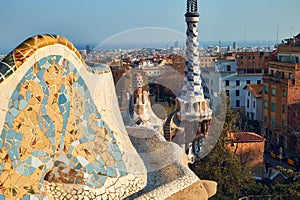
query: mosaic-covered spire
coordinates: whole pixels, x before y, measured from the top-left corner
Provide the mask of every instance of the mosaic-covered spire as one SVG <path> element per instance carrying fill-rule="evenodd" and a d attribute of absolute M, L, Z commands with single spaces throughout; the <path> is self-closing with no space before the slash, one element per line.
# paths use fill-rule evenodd
<path fill-rule="evenodd" d="M 197 4 L 197 0 L 187 0 L 187 13 L 185 14 L 187 26 L 186 37 L 187 35 L 186 44 L 187 47 L 186 52 L 186 62 L 184 82 L 184 86 L 182 89 L 182 93 L 181 97 L 184 99 L 204 99 L 203 89 L 201 85 L 200 68 L 199 56 L 198 45 L 198 31 L 197 29 L 199 20 L 199 16 Z"/>

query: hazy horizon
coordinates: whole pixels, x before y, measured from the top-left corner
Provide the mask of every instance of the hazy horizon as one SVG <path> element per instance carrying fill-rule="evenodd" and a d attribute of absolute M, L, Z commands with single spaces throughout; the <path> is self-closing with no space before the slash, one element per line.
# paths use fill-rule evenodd
<path fill-rule="evenodd" d="M 159 27 L 176 31 L 182 34 L 186 32 L 186 25 L 184 15 L 186 11 L 186 1 L 163 0 L 141 1 L 136 0 L 124 1 L 119 0 L 109 1 L 104 1 L 88 0 L 83 2 L 78 0 L 68 1 L 63 1 L 55 0 L 42 2 L 35 0 L 29 1 L 4 1 L 0 3 L 2 9 L 0 13 L 0 23 L 2 27 L 0 33 L 0 52 L 7 53 L 13 49 L 19 44 L 29 37 L 39 34 L 46 33 L 52 33 L 61 35 L 65 37 L 74 44 L 98 44 L 110 37 L 129 30 L 146 27 Z M 233 0 L 220 1 L 214 0 L 198 0 L 200 17 L 199 26 L 199 41 L 250 41 L 277 40 L 277 27 L 278 29 L 278 40 L 280 41 L 300 32 L 300 25 L 298 21 L 300 14 L 298 10 L 300 4 L 300 0 L 266 0 L 262 1 L 258 0 L 247 1 Z"/>

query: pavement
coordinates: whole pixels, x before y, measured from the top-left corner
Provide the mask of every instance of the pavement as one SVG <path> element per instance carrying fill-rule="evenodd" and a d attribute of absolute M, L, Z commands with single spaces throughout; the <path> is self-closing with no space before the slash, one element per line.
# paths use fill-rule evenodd
<path fill-rule="evenodd" d="M 296 168 L 288 164 L 287 161 L 283 160 L 281 161 L 278 159 L 273 158 L 270 156 L 270 152 L 269 151 L 265 151 L 264 156 L 264 162 L 269 162 L 271 165 L 273 169 L 277 167 L 275 166 L 281 166 L 287 169 L 291 169 L 295 171 L 296 169 Z"/>

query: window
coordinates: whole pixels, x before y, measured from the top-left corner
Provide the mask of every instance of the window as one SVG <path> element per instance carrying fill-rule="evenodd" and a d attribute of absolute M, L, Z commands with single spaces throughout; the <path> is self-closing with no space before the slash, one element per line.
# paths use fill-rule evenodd
<path fill-rule="evenodd" d="M 240 56 L 241 59 L 243 59 L 243 56 Z"/>
<path fill-rule="evenodd" d="M 261 80 L 257 80 L 257 84 L 261 84 Z"/>
<path fill-rule="evenodd" d="M 264 116 L 264 123 L 267 124 L 268 122 L 268 117 L 266 116 Z"/>
<path fill-rule="evenodd" d="M 229 98 L 230 94 L 229 90 L 226 90 L 226 94 Z"/>
<path fill-rule="evenodd" d="M 227 71 L 231 71 L 231 65 L 227 65 L 227 67 L 226 65 Z"/>
<path fill-rule="evenodd" d="M 268 93 L 269 89 L 268 91 L 268 86 L 264 86 L 264 93 L 267 94 L 268 94 Z"/>
<path fill-rule="evenodd" d="M 271 108 L 272 112 L 275 112 L 275 103 L 271 103 Z"/>
<path fill-rule="evenodd" d="M 253 108 L 257 107 L 256 106 L 255 101 L 253 101 Z"/>
<path fill-rule="evenodd" d="M 240 106 L 240 100 L 236 100 L 236 107 L 239 108 Z"/>
<path fill-rule="evenodd" d="M 247 99 L 247 108 L 249 108 L 249 103 L 250 105 L 249 100 L 249 99 Z"/>
<path fill-rule="evenodd" d="M 286 124 L 284 120 L 282 120 L 282 128 L 286 128 Z"/>
<path fill-rule="evenodd" d="M 272 88 L 272 96 L 276 96 L 276 89 L 274 88 Z"/>
<path fill-rule="evenodd" d="M 230 84 L 229 80 L 226 80 L 225 82 L 225 86 L 229 86 L 229 82 Z"/>
<path fill-rule="evenodd" d="M 240 96 L 240 91 L 238 90 L 236 90 L 236 96 Z"/>
<path fill-rule="evenodd" d="M 264 101 L 264 108 L 267 109 L 268 109 L 268 102 L 266 101 Z"/>
<path fill-rule="evenodd" d="M 236 80 L 236 86 L 240 86 L 240 80 Z"/>
<path fill-rule="evenodd" d="M 289 73 L 289 79 L 292 80 L 293 80 L 293 74 L 291 73 Z"/>
<path fill-rule="evenodd" d="M 211 80 L 211 85 L 213 85 L 213 80 Z"/>
<path fill-rule="evenodd" d="M 271 118 L 271 125 L 274 126 L 275 126 L 275 118 Z"/>
<path fill-rule="evenodd" d="M 249 80 L 247 80 L 246 83 L 249 84 L 252 82 Z"/>
<path fill-rule="evenodd" d="M 283 89 L 283 97 L 286 97 L 287 96 L 287 92 L 286 89 Z"/>
<path fill-rule="evenodd" d="M 282 105 L 282 113 L 286 113 L 286 106 L 284 105 Z"/>
<path fill-rule="evenodd" d="M 250 96 L 250 91 L 248 91 L 248 96 Z"/>

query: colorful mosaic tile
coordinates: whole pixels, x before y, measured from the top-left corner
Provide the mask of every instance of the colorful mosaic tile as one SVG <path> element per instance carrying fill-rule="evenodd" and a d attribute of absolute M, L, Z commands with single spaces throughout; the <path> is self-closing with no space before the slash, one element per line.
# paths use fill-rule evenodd
<path fill-rule="evenodd" d="M 34 195 L 39 198 L 46 194 L 41 191 L 44 180 L 59 183 L 82 184 L 94 188 L 101 188 L 109 177 L 115 178 L 127 175 L 122 155 L 113 133 L 102 118 L 85 83 L 72 63 L 60 56 L 52 55 L 41 59 L 28 70 L 13 92 L 9 101 L 4 125 L 0 137 L 0 199 L 4 199 L 4 195 L 18 199 L 29 199 L 29 195 Z M 30 39 L 13 51 L 13 56 L 9 55 L 0 66 L 0 73 L 6 77 L 23 63 L 32 52 L 53 40 L 64 41 L 61 37 L 49 35 L 44 36 L 38 40 L 39 36 L 34 39 Z M 75 48 L 70 45 L 70 49 Z"/>

